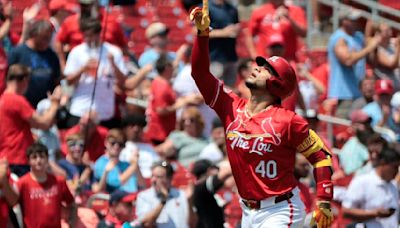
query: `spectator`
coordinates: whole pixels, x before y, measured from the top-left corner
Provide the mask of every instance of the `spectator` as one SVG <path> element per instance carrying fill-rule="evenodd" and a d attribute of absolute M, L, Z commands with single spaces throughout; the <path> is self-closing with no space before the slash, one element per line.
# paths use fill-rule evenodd
<path fill-rule="evenodd" d="M 193 199 L 193 203 L 196 209 L 198 216 L 198 221 L 196 227 L 224 227 L 224 214 L 223 209 L 219 206 L 217 201 L 214 196 L 224 185 L 225 181 L 232 176 L 231 170 L 224 170 L 226 169 L 219 170 L 210 160 L 202 159 L 195 162 L 191 170 L 192 174 L 196 177 L 196 183 L 194 188 Z"/>
<path fill-rule="evenodd" d="M 122 125 L 124 134 L 126 138 L 125 148 L 121 151 L 120 158 L 121 161 L 130 162 L 135 155 L 139 156 L 138 164 L 142 175 L 145 179 L 151 178 L 151 167 L 155 162 L 160 160 L 160 158 L 151 144 L 144 141 L 143 136 L 143 130 L 146 125 L 146 120 L 144 114 L 133 114 L 125 117 L 122 121 Z"/>
<path fill-rule="evenodd" d="M 381 127 L 388 126 L 388 122 L 391 115 L 392 109 L 390 103 L 392 96 L 394 92 L 393 84 L 391 80 L 385 79 L 387 80 L 377 80 L 375 83 L 375 90 L 374 101 L 364 106 L 362 110 L 371 117 L 372 121 L 371 124 L 373 127 L 377 126 Z"/>
<path fill-rule="evenodd" d="M 190 199 L 192 196 L 191 194 L 187 195 L 181 190 L 171 187 L 171 183 L 174 172 L 173 167 L 167 161 L 162 161 L 154 164 L 152 170 L 152 176 L 151 180 L 152 184 L 150 188 L 143 191 L 138 194 L 136 208 L 136 214 L 139 221 L 146 227 L 150 227 L 154 226 L 159 227 L 171 227 L 180 228 L 193 227 L 196 223 L 196 216 L 192 208 L 192 204 Z"/>
<path fill-rule="evenodd" d="M 61 69 L 64 71 L 64 68 L 66 64 L 66 57 L 69 52 L 75 47 L 80 44 L 84 41 L 84 34 L 80 29 L 80 25 L 83 21 L 89 18 L 101 20 L 101 27 L 108 27 L 104 35 L 104 39 L 102 41 L 108 42 L 117 46 L 125 52 L 127 52 L 127 42 L 124 35 L 121 25 L 117 22 L 115 18 L 111 16 L 107 17 L 105 15 L 105 11 L 100 10 L 97 0 L 79 0 L 79 12 L 66 18 L 64 22 L 61 25 L 56 37 L 55 48 L 56 53 L 60 60 Z"/>
<path fill-rule="evenodd" d="M 249 35 L 246 41 L 246 45 L 249 51 L 250 55 L 254 60 L 257 55 L 269 57 L 265 51 L 265 45 L 271 34 L 280 33 L 284 39 L 285 51 L 284 58 L 290 60 L 296 60 L 296 51 L 299 49 L 298 44 L 298 37 L 305 37 L 307 33 L 307 27 L 305 13 L 303 9 L 297 6 L 286 4 L 284 0 L 272 0 L 258 8 L 259 9 L 254 10 L 249 21 Z M 255 46 L 253 43 L 253 38 L 258 37 Z"/>
<path fill-rule="evenodd" d="M 198 108 L 194 106 L 189 106 L 183 111 L 181 119 L 178 124 L 178 130 L 171 133 L 168 137 L 165 142 L 156 147 L 156 151 L 163 157 L 169 159 L 177 159 L 183 166 L 187 167 L 196 160 L 201 152 L 209 143 L 207 139 L 202 136 L 204 126 L 204 122 Z"/>
<path fill-rule="evenodd" d="M 66 136 L 66 142 L 68 147 L 68 152 L 65 159 L 61 159 L 57 162 L 60 167 L 66 172 L 66 177 L 68 186 L 71 191 L 77 195 L 83 190 L 91 190 L 91 186 L 93 182 L 92 169 L 84 163 L 83 159 L 84 139 L 83 135 L 77 133 Z"/>
<path fill-rule="evenodd" d="M 387 79 L 392 81 L 395 89 L 397 90 L 400 89 L 400 77 L 399 73 L 394 70 L 399 67 L 400 53 L 400 36 L 393 40 L 395 41 L 391 43 L 391 39 L 393 35 L 392 29 L 388 25 L 380 23 L 376 32 L 381 35 L 382 39 L 375 53 L 375 57 L 372 64 L 375 64 L 374 71 L 375 75 L 376 75 L 381 79 Z"/>
<path fill-rule="evenodd" d="M 149 121 L 146 136 L 155 146 L 163 142 L 171 131 L 175 130 L 176 118 L 176 110 L 186 105 L 190 101 L 186 98 L 176 99 L 176 95 L 171 85 L 171 80 L 173 76 L 173 69 L 172 64 L 167 55 L 162 54 L 155 65 L 159 75 L 152 81 L 149 105 L 146 111 Z"/>
<path fill-rule="evenodd" d="M 10 1 L 5 4 L 2 2 L 0 2 L 0 18 L 1 22 L 0 29 L 0 43 L 1 41 L 0 48 L 0 97 L 3 92 L 4 92 L 6 85 L 5 85 L 7 69 L 7 60 L 5 43 L 6 41 L 10 41 L 9 38 L 10 30 L 12 22 L 13 17 L 12 2 Z"/>
<path fill-rule="evenodd" d="M 201 152 L 199 156 L 200 159 L 206 159 L 210 161 L 214 164 L 218 164 L 220 162 L 224 159 L 226 159 L 226 150 L 225 131 L 223 125 L 221 121 L 217 116 L 213 121 L 213 125 L 211 135 L 212 142 L 209 143 Z"/>
<path fill-rule="evenodd" d="M 330 67 L 330 71 L 328 93 L 328 98 L 337 100 L 337 109 L 335 115 L 341 118 L 348 118 L 352 102 L 356 99 L 361 96 L 359 88 L 358 88 L 360 80 L 365 76 L 366 60 L 366 56 L 370 53 L 375 50 L 381 38 L 378 34 L 370 40 L 365 46 L 364 41 L 364 35 L 360 32 L 356 30 L 356 22 L 360 17 L 360 13 L 356 10 L 349 10 L 346 8 L 340 10 L 340 28 L 333 33 L 329 40 L 328 47 L 328 58 Z"/>
<path fill-rule="evenodd" d="M 249 76 L 251 75 L 252 64 L 253 60 L 250 58 L 243 58 L 238 60 L 238 76 L 236 82 L 236 84 L 233 89 L 237 91 L 235 92 L 240 96 L 248 99 L 249 97 L 250 99 L 250 91 L 245 84 L 245 79 Z"/>
<path fill-rule="evenodd" d="M 111 129 L 107 134 L 106 140 L 104 141 L 105 149 L 105 154 L 97 160 L 94 166 L 94 174 L 97 184 L 93 186 L 93 191 L 96 192 L 105 191 L 111 193 L 117 189 L 129 192 L 137 192 L 140 186 L 146 186 L 140 172 L 138 165 L 138 154 L 135 154 L 132 158 L 129 163 L 119 160 L 120 153 L 125 144 L 125 139 L 121 130 L 117 129 Z"/>
<path fill-rule="evenodd" d="M 64 203 L 69 210 L 69 225 L 75 224 L 76 214 L 76 209 L 73 197 L 68 189 L 65 179 L 55 176 L 47 172 L 48 162 L 48 152 L 46 147 L 42 144 L 38 143 L 34 143 L 27 149 L 26 153 L 31 167 L 31 171 L 19 179 L 17 183 L 17 187 L 19 195 L 19 202 L 21 206 L 24 227 L 28 228 L 35 227 L 61 227 L 61 211 Z"/>
<path fill-rule="evenodd" d="M 11 171 L 19 176 L 23 175 L 29 171 L 28 160 L 25 154 L 26 149 L 33 143 L 31 128 L 48 129 L 51 127 L 54 119 L 55 118 L 61 95 L 61 90 L 58 86 L 49 97 L 51 104 L 49 109 L 42 115 L 40 115 L 36 112 L 23 95 L 29 86 L 30 71 L 28 67 L 18 64 L 10 65 L 6 80 L 7 87 L 0 99 L 0 121 L 1 119 L 0 130 L 0 157 L 6 157 L 10 165 Z"/>
<path fill-rule="evenodd" d="M 107 214 L 103 220 L 102 219 L 96 228 L 110 228 L 125 227 L 125 224 L 129 224 L 128 228 L 129 227 L 133 228 L 137 228 L 141 227 L 139 222 L 133 219 L 136 199 L 137 197 L 137 193 L 130 193 L 122 191 L 116 190 L 110 196 L 109 205 L 109 209 Z"/>
<path fill-rule="evenodd" d="M 380 135 L 376 133 L 375 133 L 369 137 L 367 141 L 368 157 L 368 161 L 360 168 L 356 171 L 355 176 L 362 175 L 368 173 L 373 170 L 373 168 L 377 166 L 379 156 L 382 150 L 386 148 L 388 146 L 388 142 Z"/>
<path fill-rule="evenodd" d="M 222 71 L 220 74 L 224 84 L 231 87 L 234 86 L 236 79 L 237 65 L 236 40 L 240 31 L 240 27 L 237 8 L 232 5 L 228 0 L 209 0 L 209 13 L 211 20 L 210 26 L 213 28 L 210 33 L 210 41 L 209 45 L 211 65 L 211 70 L 221 67 Z M 221 72 L 221 69 L 217 70 Z"/>
<path fill-rule="evenodd" d="M 361 93 L 361 97 L 358 98 L 354 100 L 353 104 L 351 105 L 351 109 L 350 113 L 351 113 L 356 110 L 364 108 L 366 105 L 374 101 L 375 87 L 375 79 L 372 77 L 364 77 L 360 82 L 360 86 L 359 86 Z"/>
<path fill-rule="evenodd" d="M 0 159 L 0 227 L 3 228 L 11 227 L 11 222 L 9 219 L 9 209 L 18 202 L 18 195 L 13 188 L 13 183 L 11 178 L 10 177 L 10 173 L 8 169 L 8 163 L 6 159 Z"/>
<path fill-rule="evenodd" d="M 294 175 L 297 181 L 298 181 L 297 184 L 299 188 L 300 192 L 300 197 L 305 206 L 305 209 L 307 214 L 313 211 L 314 209 L 314 200 L 315 200 L 312 196 L 310 186 L 309 186 L 301 180 L 308 177 L 310 173 L 310 169 L 311 169 L 310 165 L 306 158 L 301 154 L 300 153 L 296 153 L 296 161 L 294 171 Z"/>
<path fill-rule="evenodd" d="M 16 64 L 24 65 L 31 68 L 31 77 L 28 88 L 24 95 L 35 109 L 38 103 L 38 102 L 47 97 L 47 93 L 54 90 L 54 89 L 59 82 L 61 74 L 60 73 L 59 61 L 56 55 L 50 47 L 51 36 L 53 29 L 51 23 L 45 20 L 39 20 L 34 22 L 27 30 L 27 40 L 22 44 L 13 49 L 10 53 L 8 59 L 9 65 Z"/>
<path fill-rule="evenodd" d="M 95 162 L 100 156 L 104 154 L 104 143 L 108 130 L 107 128 L 98 125 L 99 123 L 96 111 L 91 111 L 86 113 L 80 118 L 79 123 L 65 132 L 65 137 L 68 137 L 69 135 L 78 133 L 84 136 L 85 140 L 85 146 L 84 150 L 86 154 L 85 156 L 85 163 L 91 162 Z M 68 151 L 66 140 L 63 140 L 61 147 L 62 151 L 65 156 L 67 155 Z"/>
<path fill-rule="evenodd" d="M 398 227 L 399 205 L 398 203 L 399 199 L 398 189 L 392 181 L 398 172 L 400 157 L 400 155 L 395 151 L 386 147 L 378 156 L 377 165 L 372 171 L 365 175 L 356 176 L 349 185 L 344 201 L 342 203 L 344 216 L 351 219 L 356 222 L 361 223 L 366 227 Z"/>
<path fill-rule="evenodd" d="M 63 0 L 51 0 L 49 3 L 48 8 L 50 15 L 50 16 L 49 20 L 52 25 L 54 30 L 52 36 L 51 46 L 54 50 L 55 49 L 56 35 L 60 29 L 60 27 L 63 23 L 65 19 L 69 16 L 75 12 L 73 12 L 74 8 L 74 5 Z"/>
<path fill-rule="evenodd" d="M 185 97 L 191 99 L 191 97 L 194 99 L 198 99 L 197 107 L 199 108 L 205 122 L 205 125 L 203 133 L 207 138 L 211 133 L 212 121 L 216 116 L 216 114 L 209 106 L 205 104 L 203 98 L 198 89 L 191 75 L 191 64 L 190 60 L 191 54 L 191 46 L 187 48 L 183 60 L 185 64 L 181 71 L 177 75 L 173 82 L 173 88 L 177 95 L 178 99 Z M 177 118 L 180 118 L 182 114 L 183 108 L 177 109 Z"/>
<path fill-rule="evenodd" d="M 389 126 L 391 130 L 393 130 L 396 135 L 397 139 L 395 140 L 398 142 L 400 142 L 400 91 L 397 91 L 392 97 L 390 104 L 392 108 L 391 115 L 391 116 L 389 119 Z"/>
<path fill-rule="evenodd" d="M 371 126 L 371 117 L 361 110 L 356 110 L 351 115 L 352 127 L 355 135 L 350 138 L 343 146 L 339 154 L 338 153 L 340 163 L 346 175 L 352 174 L 353 173 L 363 166 L 363 165 L 368 159 L 367 140 L 374 132 Z"/>
<path fill-rule="evenodd" d="M 68 84 L 76 86 L 71 98 L 70 115 L 70 123 L 78 123 L 80 117 L 91 109 L 96 110 L 102 125 L 110 128 L 119 126 L 118 121 L 114 118 L 115 114 L 115 98 L 114 85 L 124 87 L 127 71 L 123 59 L 122 52 L 114 46 L 106 42 L 101 42 L 100 32 L 102 28 L 100 23 L 97 19 L 89 18 L 81 21 L 81 30 L 84 36 L 84 42 L 72 49 L 68 57 L 64 72 Z M 97 91 L 94 96 L 92 103 L 92 96 L 93 90 Z"/>

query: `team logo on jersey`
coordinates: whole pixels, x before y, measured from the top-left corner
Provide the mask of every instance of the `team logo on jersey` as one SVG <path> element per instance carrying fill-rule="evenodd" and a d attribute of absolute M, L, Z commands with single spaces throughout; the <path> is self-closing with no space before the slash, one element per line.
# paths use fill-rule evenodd
<path fill-rule="evenodd" d="M 239 114 L 234 121 L 229 124 L 226 132 L 229 145 L 231 149 L 238 148 L 249 150 L 249 153 L 255 153 L 261 156 L 265 153 L 272 152 L 272 144 L 277 145 L 281 145 L 281 134 L 276 132 L 272 124 L 272 117 L 265 118 L 261 123 L 260 128 L 260 133 L 245 134 L 245 133 L 239 131 L 240 127 L 245 127 L 245 124 L 243 122 L 242 115 Z M 265 138 L 271 139 L 272 143 L 263 142 Z"/>

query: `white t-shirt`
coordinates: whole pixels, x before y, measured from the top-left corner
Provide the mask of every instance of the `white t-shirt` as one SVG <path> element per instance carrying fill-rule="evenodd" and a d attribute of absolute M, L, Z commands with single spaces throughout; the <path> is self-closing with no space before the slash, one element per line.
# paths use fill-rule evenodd
<path fill-rule="evenodd" d="M 115 100 L 115 96 L 113 88 L 116 79 L 110 63 L 108 59 L 109 54 L 114 55 L 114 61 L 121 72 L 126 75 L 128 71 L 124 63 L 123 56 L 121 50 L 117 47 L 105 42 L 103 46 L 102 54 L 99 63 L 98 73 L 95 96 L 92 109 L 97 111 L 100 120 L 106 120 L 110 119 L 114 116 Z M 93 89 L 94 89 L 94 77 L 87 73 L 83 73 L 72 95 L 71 102 L 70 112 L 72 115 L 80 117 L 85 113 L 89 111 Z M 94 58 L 99 59 L 100 47 L 94 50 L 89 48 L 89 47 L 86 43 L 82 43 L 71 50 L 71 51 L 68 57 L 64 72 L 65 75 L 69 75 L 77 72 L 88 62 L 90 58 Z"/>
<path fill-rule="evenodd" d="M 124 148 L 121 152 L 119 157 L 121 161 L 124 161 L 130 163 L 131 160 L 134 152 L 138 152 L 139 154 L 139 160 L 138 162 L 141 173 L 144 178 L 151 178 L 152 173 L 151 168 L 154 163 L 160 160 L 159 156 L 151 145 L 146 143 L 136 143 L 129 141 L 127 141 Z"/>
<path fill-rule="evenodd" d="M 395 213 L 391 216 L 387 218 L 376 218 L 363 223 L 369 228 L 394 227 L 398 227 L 399 203 L 399 196 L 398 189 L 395 184 L 383 180 L 379 177 L 374 168 L 374 170 L 363 175 L 355 176 L 351 182 L 345 195 L 342 206 L 346 208 L 355 208 L 367 210 L 371 210 L 381 208 L 387 209 L 392 208 L 396 209 Z"/>
<path fill-rule="evenodd" d="M 184 66 L 175 79 L 173 83 L 173 90 L 177 93 L 178 97 L 186 96 L 192 94 L 200 94 L 200 93 L 194 80 L 191 75 L 191 66 L 192 65 L 188 64 Z M 201 113 L 205 123 L 204 130 L 203 132 L 204 136 L 209 137 L 211 133 L 212 127 L 212 122 L 217 115 L 214 110 L 204 103 L 198 106 Z M 177 111 L 177 114 L 178 120 L 183 110 L 182 109 Z"/>

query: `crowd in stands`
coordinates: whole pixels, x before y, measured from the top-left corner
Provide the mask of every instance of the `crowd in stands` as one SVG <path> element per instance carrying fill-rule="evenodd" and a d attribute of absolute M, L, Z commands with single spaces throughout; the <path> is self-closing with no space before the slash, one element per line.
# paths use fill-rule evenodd
<path fill-rule="evenodd" d="M 241 219 L 240 201 L 226 154 L 224 128 L 214 111 L 206 105 L 191 75 L 191 43 L 197 33 L 188 20 L 189 9 L 202 3 L 196 0 L 137 0 L 126 6 L 109 6 L 106 0 L 60 0 L 26 1 L 26 6 L 19 1 L 0 0 L 0 228 L 21 225 L 28 227 L 238 227 Z M 321 30 L 325 20 L 331 18 L 331 10 L 313 10 L 313 28 L 308 28 L 305 8 L 289 0 L 244 1 L 208 0 L 211 20 L 210 45 L 211 72 L 228 88 L 244 98 L 250 97 L 244 80 L 251 74 L 254 57 L 284 56 L 296 71 L 298 83 L 294 92 L 281 105 L 302 115 L 333 152 L 334 212 L 334 227 L 362 224 L 373 227 L 399 227 L 399 195 L 400 177 L 397 173 L 400 163 L 400 39 L 399 33 L 386 24 L 362 18 L 360 11 L 354 8 L 339 9 L 339 26 L 330 36 L 326 49 L 314 57 L 303 40 L 311 30 Z M 315 206 L 314 199 L 315 184 L 310 177 L 312 167 L 300 153 L 296 158 L 295 174 L 309 218 Z M 328 137 L 328 124 L 319 119 L 319 113 L 349 121 L 349 126 L 333 126 L 334 140 Z M 16 13 L 17 5 L 22 8 Z M 378 1 L 387 4 L 391 1 Z"/>

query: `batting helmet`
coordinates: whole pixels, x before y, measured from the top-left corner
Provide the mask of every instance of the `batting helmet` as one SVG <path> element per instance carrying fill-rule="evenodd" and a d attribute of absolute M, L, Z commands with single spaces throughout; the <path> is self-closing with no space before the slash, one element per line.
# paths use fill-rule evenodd
<path fill-rule="evenodd" d="M 268 78 L 266 86 L 268 91 L 273 95 L 283 99 L 290 95 L 294 91 L 297 81 L 295 73 L 291 66 L 284 58 L 275 56 L 266 59 L 260 56 L 256 57 L 256 62 L 258 66 L 266 66 L 270 68 L 274 77 Z"/>

